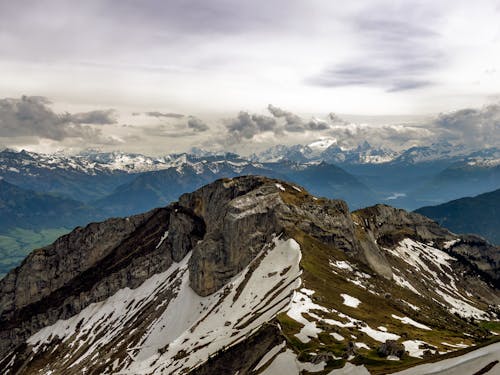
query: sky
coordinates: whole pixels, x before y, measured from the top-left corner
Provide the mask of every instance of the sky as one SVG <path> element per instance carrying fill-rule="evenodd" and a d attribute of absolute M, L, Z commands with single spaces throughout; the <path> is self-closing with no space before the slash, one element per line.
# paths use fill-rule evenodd
<path fill-rule="evenodd" d="M 388 1 L 384 0 L 337 2 L 326 0 L 256 0 L 249 2 L 230 0 L 114 0 L 71 1 L 67 0 L 0 0 L 0 146 L 47 152 L 62 150 L 73 152 L 89 147 L 105 150 L 118 150 L 156 154 L 185 151 L 193 147 L 249 153 L 278 143 L 293 144 L 329 137 L 349 147 L 367 139 L 379 146 L 401 148 L 442 139 L 476 148 L 498 146 L 500 138 L 500 3 L 495 0 Z"/>

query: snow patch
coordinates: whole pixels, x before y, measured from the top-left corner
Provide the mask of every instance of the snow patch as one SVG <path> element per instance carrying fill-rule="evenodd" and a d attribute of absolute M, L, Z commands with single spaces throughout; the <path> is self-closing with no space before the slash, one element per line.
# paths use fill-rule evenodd
<path fill-rule="evenodd" d="M 317 372 L 321 371 L 325 368 L 326 364 L 324 361 L 317 364 L 310 363 L 306 362 L 300 362 L 294 352 L 287 348 L 285 352 L 279 354 L 273 361 L 265 370 L 261 372 L 261 375 L 275 375 L 279 374 L 294 375 L 300 375 L 303 371 L 312 372 Z"/>
<path fill-rule="evenodd" d="M 282 349 L 286 347 L 286 341 L 283 341 L 282 343 L 269 350 L 262 358 L 254 369 L 254 371 L 258 371 L 257 370 L 265 365 L 273 359 Z"/>
<path fill-rule="evenodd" d="M 396 334 L 387 332 L 388 331 L 378 330 L 373 329 L 369 326 L 367 325 L 363 327 L 358 330 L 365 333 L 370 337 L 375 340 L 383 343 L 387 340 L 397 340 L 401 337 L 400 336 Z"/>
<path fill-rule="evenodd" d="M 309 290 L 306 289 L 307 293 L 300 291 L 296 291 L 294 292 L 290 306 L 286 314 L 291 318 L 304 326 L 296 336 L 301 341 L 305 343 L 309 342 L 313 338 L 317 338 L 319 333 L 323 331 L 317 327 L 315 321 L 310 321 L 305 318 L 304 313 L 313 316 L 311 312 L 313 310 L 318 310 L 328 312 L 328 309 L 313 302 L 310 297 Z"/>
<path fill-rule="evenodd" d="M 404 324 L 413 325 L 411 326 L 425 330 L 432 330 L 431 328 L 423 324 L 419 323 L 408 317 L 400 317 L 396 315 L 392 314 L 391 317 L 400 321 Z"/>
<path fill-rule="evenodd" d="M 418 340 L 408 340 L 401 343 L 404 345 L 405 349 L 409 354 L 411 357 L 422 358 L 424 353 L 425 349 L 421 349 L 420 346 L 428 344 L 426 342 Z"/>
<path fill-rule="evenodd" d="M 344 339 L 345 338 L 341 335 L 335 332 L 329 334 L 336 340 L 339 341 L 343 341 Z"/>
<path fill-rule="evenodd" d="M 352 266 L 349 262 L 345 261 L 334 261 L 330 260 L 329 262 L 330 266 L 334 267 L 334 268 L 346 270 L 351 272 L 353 271 L 353 267 Z"/>
<path fill-rule="evenodd" d="M 343 304 L 350 307 L 357 308 L 358 306 L 361 302 L 360 300 L 347 294 L 343 293 L 342 292 L 341 297 L 344 299 Z"/>
<path fill-rule="evenodd" d="M 284 191 L 286 190 L 282 184 L 278 183 L 275 184 L 275 185 L 279 190 Z"/>
<path fill-rule="evenodd" d="M 443 248 L 445 249 L 449 249 L 450 248 L 454 245 L 460 242 L 460 238 L 444 242 L 443 244 Z"/>

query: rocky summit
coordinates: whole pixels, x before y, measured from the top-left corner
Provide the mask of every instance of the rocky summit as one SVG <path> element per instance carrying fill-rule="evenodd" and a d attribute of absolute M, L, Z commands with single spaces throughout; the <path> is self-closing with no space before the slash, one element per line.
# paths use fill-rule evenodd
<path fill-rule="evenodd" d="M 458 356 L 477 347 L 491 347 L 500 331 L 500 268 L 499 249 L 481 239 L 455 235 L 424 216 L 381 205 L 350 212 L 345 202 L 315 197 L 298 185 L 262 177 L 247 176 L 217 181 L 179 198 L 178 202 L 136 216 L 116 218 L 78 228 L 48 246 L 36 250 L 0 281 L 0 366 L 5 374 L 288 374 L 396 373 L 423 363 Z"/>

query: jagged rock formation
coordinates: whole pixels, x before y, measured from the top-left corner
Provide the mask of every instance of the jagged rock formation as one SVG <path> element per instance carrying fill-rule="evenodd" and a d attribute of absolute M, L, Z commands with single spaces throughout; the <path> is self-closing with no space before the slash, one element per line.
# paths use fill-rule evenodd
<path fill-rule="evenodd" d="M 400 355 L 402 345 L 411 357 L 422 357 L 422 345 L 431 353 L 474 343 L 489 334 L 473 320 L 495 319 L 500 301 L 500 293 L 492 283 L 499 269 L 478 262 L 474 254 L 499 251 L 495 248 L 474 246 L 420 215 L 380 205 L 350 213 L 345 202 L 312 197 L 301 187 L 268 178 L 248 176 L 217 181 L 192 193 L 182 195 L 177 203 L 126 219 L 113 219 L 79 228 L 46 247 L 35 251 L 17 268 L 0 281 L 0 352 L 4 358 L 0 365 L 13 373 L 31 373 L 52 371 L 56 374 L 81 373 L 204 373 L 266 372 L 278 366 L 281 360 L 292 361 L 298 370 L 317 371 L 337 367 L 356 354 L 362 356 L 387 342 L 382 355 Z M 435 340 L 437 329 L 449 343 L 449 347 Z M 305 353 L 316 353 L 315 360 Z"/>

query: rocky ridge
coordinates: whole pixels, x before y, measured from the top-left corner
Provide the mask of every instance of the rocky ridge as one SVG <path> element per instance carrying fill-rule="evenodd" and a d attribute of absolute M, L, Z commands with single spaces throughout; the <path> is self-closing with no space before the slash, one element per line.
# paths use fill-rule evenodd
<path fill-rule="evenodd" d="M 136 371 L 140 364 L 154 373 L 209 371 L 220 367 L 224 361 L 234 363 L 221 372 L 255 369 L 265 352 L 252 356 L 243 364 L 228 359 L 232 353 L 246 354 L 249 342 L 262 340 L 270 349 L 283 339 L 293 356 L 305 345 L 312 351 L 325 344 L 332 350 L 350 347 L 359 354 L 359 347 L 346 340 L 346 329 L 355 330 L 358 337 L 366 336 L 366 347 L 376 349 L 381 336 L 396 342 L 402 335 L 399 330 L 406 326 L 436 330 L 442 329 L 469 332 L 468 346 L 488 334 L 470 319 L 494 319 L 500 300 L 499 292 L 491 283 L 499 275 L 493 267 L 478 275 L 474 258 L 467 257 L 467 242 L 420 215 L 380 205 L 350 213 L 345 202 L 312 197 L 300 186 L 262 177 L 247 177 L 219 180 L 192 193 L 182 195 L 177 203 L 126 219 L 113 219 L 79 228 L 46 247 L 35 251 L 17 268 L 0 281 L 0 351 L 12 370 L 22 374 L 37 369 L 62 373 L 72 366 L 95 373 Z M 142 340 L 151 336 L 159 322 L 169 327 L 169 306 L 177 306 L 177 314 L 187 306 L 179 300 L 188 296 L 200 306 L 199 317 L 186 322 L 185 344 L 180 345 L 173 332 L 165 334 L 173 340 L 160 345 L 156 354 L 149 352 Z M 229 316 L 235 313 L 230 306 L 241 305 L 238 314 L 248 309 L 244 316 L 221 323 L 235 339 L 212 353 L 213 339 L 203 346 L 199 343 L 209 339 L 214 327 L 204 327 L 205 322 L 215 319 L 211 314 L 221 309 Z M 92 323 L 88 310 L 105 305 L 121 293 L 138 291 L 157 280 L 150 292 L 134 297 L 123 311 L 114 304 L 106 320 Z M 392 318 L 392 336 L 373 329 L 375 319 L 382 325 L 390 312 L 401 319 Z M 429 341 L 428 346 L 437 353 L 439 344 L 411 329 L 405 336 Z M 336 354 L 330 353 L 317 362 L 325 364 L 322 369 L 338 366 Z M 74 335 L 80 335 L 85 349 L 71 349 Z M 67 355 L 69 362 L 51 363 L 52 354 Z M 371 306 L 383 306 L 387 313 L 367 315 Z M 116 313 L 116 324 L 130 319 L 130 323 L 102 327 Z M 123 348 L 121 353 L 101 350 L 112 343 Z M 306 289 L 298 289 L 298 264 L 295 259 L 300 259 L 302 284 Z M 293 315 L 294 306 L 302 308 L 306 300 L 312 308 Z M 98 345 L 96 340 L 108 331 L 115 335 Z M 461 259 L 456 258 L 449 250 L 462 246 Z M 59 325 L 61 333 L 44 336 L 47 329 L 56 332 Z M 249 287 L 268 288 L 260 295 Z M 328 341 L 318 333 L 331 331 Z M 140 348 L 138 354 L 126 354 L 134 347 Z M 385 344 L 401 349 L 402 342 Z M 275 322 L 274 328 L 263 325 L 267 321 Z M 271 308 L 263 310 L 259 298 Z M 338 316 L 346 307 L 348 315 Z M 451 306 L 456 315 L 445 311 Z M 300 258 L 289 258 L 298 251 Z"/>

